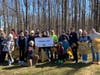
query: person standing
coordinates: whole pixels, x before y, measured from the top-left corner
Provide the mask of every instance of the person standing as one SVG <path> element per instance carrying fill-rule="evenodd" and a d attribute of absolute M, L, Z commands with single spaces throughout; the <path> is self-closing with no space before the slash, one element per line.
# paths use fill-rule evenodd
<path fill-rule="evenodd" d="M 25 30 L 24 34 L 26 41 L 25 46 L 26 44 L 25 55 L 25 60 L 27 60 L 27 55 L 26 57 L 27 53 L 27 49 L 29 44 L 28 43 L 29 35 L 29 31 L 27 30 Z"/>
<path fill-rule="evenodd" d="M 27 42 L 25 38 L 24 33 L 23 31 L 20 31 L 18 39 L 18 43 L 19 53 L 19 63 L 20 65 L 24 65 L 25 55 L 25 49 L 27 48 L 26 43 Z"/>
<path fill-rule="evenodd" d="M 92 41 L 91 49 L 92 55 L 92 63 L 100 64 L 100 33 L 96 32 L 97 31 L 93 28 L 92 27 L 91 34 L 89 34 L 90 37 Z"/>
<path fill-rule="evenodd" d="M 16 31 L 14 30 L 16 29 L 12 29 L 11 32 L 11 33 L 13 36 L 15 44 L 15 49 L 17 47 L 17 43 L 18 35 Z"/>
<path fill-rule="evenodd" d="M 55 45 L 56 44 L 58 43 L 58 39 L 57 35 L 56 35 L 54 30 L 51 30 L 51 35 L 50 36 L 53 40 Z"/>
<path fill-rule="evenodd" d="M 78 40 L 77 33 L 76 33 L 74 28 L 71 28 L 70 30 L 71 32 L 69 36 L 69 42 L 72 49 L 74 59 L 72 59 L 76 62 L 74 63 L 78 63 L 78 56 L 77 52 L 78 46 Z"/>
<path fill-rule="evenodd" d="M 86 30 L 85 29 L 82 33 L 82 37 L 81 35 L 79 39 L 79 45 L 80 43 L 79 49 L 81 53 L 82 57 L 82 61 L 83 63 L 87 63 L 88 61 L 87 62 L 88 58 L 88 52 L 90 48 L 89 49 L 89 44 L 91 40 L 89 36 L 88 35 Z"/>
<path fill-rule="evenodd" d="M 82 37 L 83 30 L 81 29 L 79 29 L 78 34 L 78 40 L 81 36 Z M 81 58 L 81 51 L 79 49 L 78 52 L 79 58 Z M 79 46 L 80 48 L 80 45 Z"/>
<path fill-rule="evenodd" d="M 8 60 L 8 65 L 10 66 L 14 61 L 13 56 L 12 58 L 12 53 L 14 50 L 14 42 L 13 35 L 11 34 L 9 34 L 7 40 L 7 48 Z"/>
<path fill-rule="evenodd" d="M 64 32 L 66 31 L 62 31 L 62 33 L 59 37 L 59 42 L 63 42 L 66 37 L 67 42 L 68 40 L 69 42 L 69 36 Z"/>
<path fill-rule="evenodd" d="M 5 57 L 7 52 L 5 48 L 4 48 L 6 44 L 7 40 L 6 41 L 6 36 L 3 30 L 0 34 L 0 59 L 1 57 L 0 61 L 2 65 L 3 64 L 5 60 Z"/>
<path fill-rule="evenodd" d="M 56 35 L 54 30 L 51 30 L 50 38 L 51 37 L 53 39 L 54 45 L 52 48 L 51 56 L 51 60 L 53 60 L 53 53 L 55 57 L 55 61 L 56 60 L 56 56 L 57 52 L 56 50 L 57 48 L 56 47 L 58 42 L 58 38 L 57 35 Z"/>
<path fill-rule="evenodd" d="M 4 37 L 2 37 L 2 33 L 3 29 L 0 28 L 0 64 L 2 64 L 2 51 L 3 45 L 2 44 Z"/>

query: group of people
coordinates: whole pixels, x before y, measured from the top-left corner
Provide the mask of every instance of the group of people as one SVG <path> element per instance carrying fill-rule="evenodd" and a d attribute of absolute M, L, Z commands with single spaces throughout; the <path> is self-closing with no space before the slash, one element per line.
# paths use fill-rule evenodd
<path fill-rule="evenodd" d="M 19 65 L 25 65 L 25 61 L 26 62 L 28 66 L 32 66 L 34 62 L 35 65 L 37 63 L 42 60 L 41 59 L 42 49 L 45 52 L 48 58 L 47 57 L 47 61 L 52 62 L 59 64 L 61 64 L 65 62 L 67 60 L 71 59 L 76 63 L 80 62 L 78 61 L 79 57 L 81 57 L 82 61 L 82 63 L 88 63 L 88 52 L 90 49 L 92 56 L 92 63 L 95 63 L 100 64 L 100 33 L 96 32 L 97 31 L 93 28 L 92 27 L 91 32 L 87 32 L 86 30 L 79 29 L 79 30 L 77 33 L 74 28 L 70 28 L 70 30 L 66 33 L 63 29 L 59 36 L 57 36 L 54 30 L 49 31 L 51 32 L 46 31 L 42 31 L 42 32 L 38 29 L 35 30 L 37 31 L 32 30 L 29 32 L 28 30 L 22 31 L 22 30 L 17 34 L 15 30 L 13 28 L 11 31 L 7 36 L 1 28 L 0 33 L 0 62 L 1 64 L 5 62 L 6 55 L 7 57 L 8 65 L 12 65 L 10 64 L 14 63 L 14 59 L 12 55 L 13 51 L 17 49 L 15 49 L 16 46 L 19 52 L 19 59 L 18 61 Z M 38 52 L 36 52 L 37 46 L 35 44 L 35 38 L 40 38 L 43 37 L 51 37 L 53 39 L 54 45 L 51 47 L 40 47 L 38 48 Z"/>

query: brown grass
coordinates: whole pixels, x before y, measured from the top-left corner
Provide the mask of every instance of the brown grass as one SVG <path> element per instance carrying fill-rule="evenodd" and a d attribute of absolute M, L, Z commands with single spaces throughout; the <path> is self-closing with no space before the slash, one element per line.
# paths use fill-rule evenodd
<path fill-rule="evenodd" d="M 34 65 L 31 67 L 23 67 L 19 66 L 16 62 L 14 65 L 10 66 L 8 66 L 4 65 L 0 66 L 0 75 L 100 75 L 100 65 L 88 63 L 89 64 L 82 64 L 81 61 L 81 59 L 78 64 L 75 64 L 70 61 L 68 61 L 61 65 L 54 64 L 48 63 L 39 63 L 39 65 L 35 66 Z M 89 62 L 91 62 L 91 55 L 89 55 Z"/>
<path fill-rule="evenodd" d="M 19 66 L 16 64 L 17 65 L 7 66 L 0 66 L 0 75 L 100 75 L 100 65 L 88 63 L 89 64 L 82 64 L 81 62 L 77 64 L 75 64 L 71 62 L 67 62 L 61 65 L 59 65 L 48 63 L 42 63 L 36 66 L 28 67 L 23 67 Z"/>

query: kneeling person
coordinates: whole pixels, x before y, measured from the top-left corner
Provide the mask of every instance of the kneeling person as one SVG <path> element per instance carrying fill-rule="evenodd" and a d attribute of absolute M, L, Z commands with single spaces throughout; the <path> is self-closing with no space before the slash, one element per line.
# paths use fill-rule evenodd
<path fill-rule="evenodd" d="M 33 65 L 33 61 L 32 61 L 34 58 L 35 65 L 38 61 L 38 57 L 39 59 L 38 55 L 35 55 L 34 50 L 35 52 L 34 43 L 35 42 L 31 41 L 30 40 L 29 45 L 27 52 L 27 56 L 28 66 L 32 66 Z"/>

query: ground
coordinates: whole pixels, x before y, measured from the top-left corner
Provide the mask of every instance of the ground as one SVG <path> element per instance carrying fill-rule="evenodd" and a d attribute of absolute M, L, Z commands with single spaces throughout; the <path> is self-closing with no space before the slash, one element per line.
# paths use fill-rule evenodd
<path fill-rule="evenodd" d="M 71 61 L 67 61 L 63 64 L 59 65 L 50 63 L 39 63 L 38 65 L 34 66 L 34 65 L 31 67 L 22 67 L 17 64 L 17 62 L 11 66 L 7 66 L 6 64 L 4 65 L 0 65 L 0 75 L 100 75 L 100 65 L 94 64 L 91 63 L 92 59 L 91 57 L 91 53 L 89 51 L 88 58 L 88 63 L 86 64 L 81 63 L 81 61 L 80 59 L 78 64 L 75 64 Z"/>
<path fill-rule="evenodd" d="M 89 64 L 84 64 L 80 62 L 81 63 L 75 64 L 71 62 L 65 62 L 64 64 L 60 65 L 53 64 L 49 63 L 41 63 L 36 66 L 28 67 L 22 67 L 16 64 L 15 64 L 11 66 L 5 66 L 7 65 L 0 66 L 0 75 L 100 75 L 100 65 L 88 63 Z"/>

